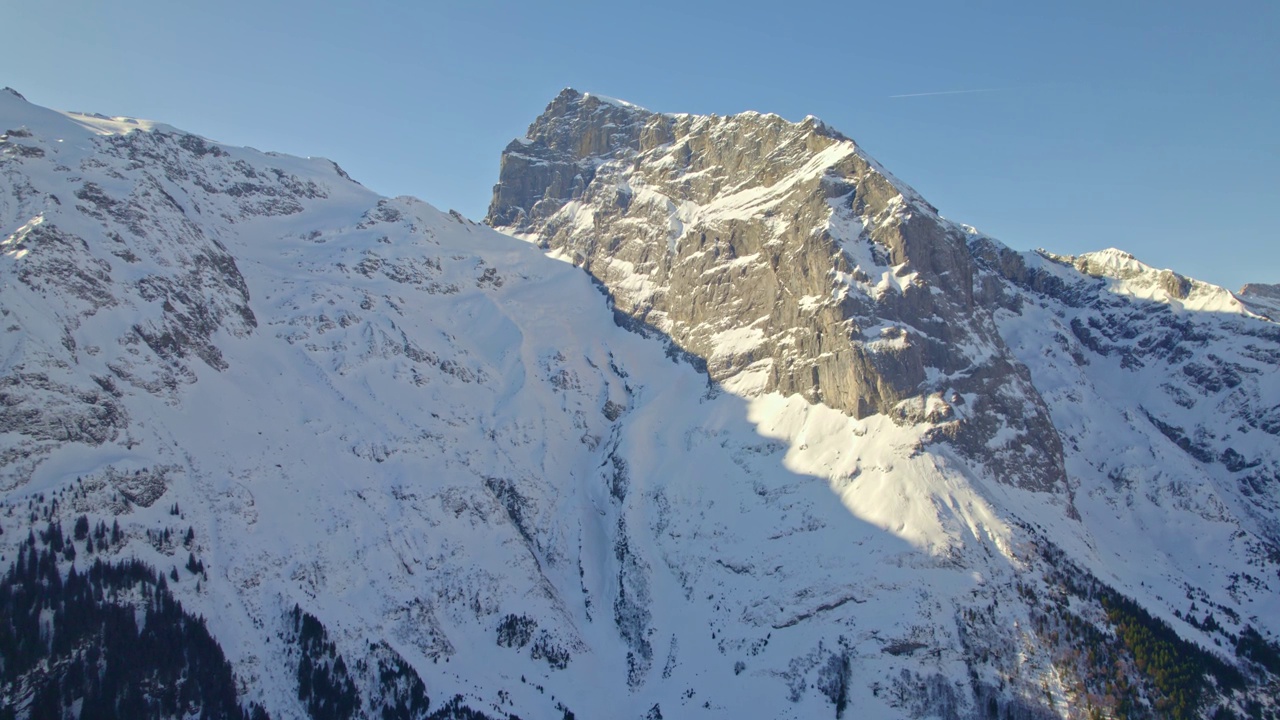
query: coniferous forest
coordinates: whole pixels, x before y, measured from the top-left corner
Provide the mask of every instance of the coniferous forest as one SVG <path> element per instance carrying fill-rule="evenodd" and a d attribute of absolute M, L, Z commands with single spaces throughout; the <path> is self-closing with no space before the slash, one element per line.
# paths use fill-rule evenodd
<path fill-rule="evenodd" d="M 124 542 L 119 525 L 92 527 L 82 515 L 68 537 L 59 522 L 51 520 L 42 532 L 30 532 L 0 581 L 0 720 L 170 720 L 175 718 L 209 720 L 269 720 L 264 708 L 240 698 L 230 663 L 201 618 L 186 612 L 170 591 L 167 575 L 136 559 L 109 561 L 97 555 Z M 298 698 L 312 720 L 347 720 L 369 716 L 389 720 L 493 720 L 455 697 L 430 713 L 425 687 L 413 669 L 395 654 L 379 660 L 380 699 L 363 699 L 321 621 L 295 607 L 292 617 L 293 642 L 298 645 Z M 187 570 L 197 574 L 203 564 L 192 557 Z M 82 561 L 93 558 L 86 570 L 77 566 L 77 553 Z"/>
<path fill-rule="evenodd" d="M 0 718 L 103 720 L 183 717 L 207 719 L 264 720 L 269 716 L 260 707 L 243 705 L 238 696 L 230 664 L 200 618 L 188 614 L 170 592 L 165 576 L 138 560 L 108 562 L 96 557 L 84 570 L 73 563 L 64 575 L 59 562 L 75 558 L 75 539 L 64 537 L 61 524 L 52 521 L 44 532 L 29 534 L 0 584 Z M 111 543 L 111 535 L 103 527 L 98 543 Z"/>

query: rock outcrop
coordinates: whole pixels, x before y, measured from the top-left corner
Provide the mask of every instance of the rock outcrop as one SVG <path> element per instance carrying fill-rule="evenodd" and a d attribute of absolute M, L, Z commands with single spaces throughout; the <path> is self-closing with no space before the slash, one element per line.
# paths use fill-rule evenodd
<path fill-rule="evenodd" d="M 1273 320 L 1280 319 L 1280 284 L 1247 283 L 1243 286 L 1238 294 L 1241 300 L 1253 311 Z"/>
<path fill-rule="evenodd" d="M 740 391 L 797 393 L 860 418 L 881 412 L 905 424 L 930 423 L 932 439 L 946 442 L 987 467 L 999 480 L 1034 490 L 1068 492 L 1059 439 L 1027 371 L 1009 352 L 991 320 L 1002 293 L 998 287 L 977 282 L 965 232 L 863 153 L 854 142 L 811 117 L 799 123 L 752 112 L 727 117 L 662 114 L 566 88 L 530 127 L 526 137 L 512 142 L 505 151 L 487 222 L 509 233 L 532 239 L 584 268 L 606 285 L 619 313 L 666 334 L 679 348 L 705 361 L 712 379 Z"/>

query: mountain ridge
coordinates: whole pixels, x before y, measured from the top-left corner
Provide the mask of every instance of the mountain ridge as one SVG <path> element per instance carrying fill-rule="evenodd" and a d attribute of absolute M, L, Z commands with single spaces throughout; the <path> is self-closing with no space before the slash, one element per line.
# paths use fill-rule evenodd
<path fill-rule="evenodd" d="M 1240 310 L 1203 312 L 1181 302 L 1182 281 L 1087 275 L 1069 258 L 1015 252 L 920 205 L 858 156 L 811 138 L 772 117 L 626 122 L 636 110 L 609 104 L 598 123 L 552 128 L 559 147 L 611 154 L 635 139 L 639 154 L 548 157 L 576 174 L 543 172 L 537 140 L 508 147 L 518 155 L 496 190 L 537 223 L 513 231 L 546 245 L 550 254 L 410 198 L 385 199 L 353 182 L 333 164 L 223 146 L 160 124 L 39 112 L 2 101 L 0 150 L 3 343 L 0 552 L 10 558 L 32 533 L 85 518 L 121 529 L 99 552 L 174 571 L 170 590 L 224 648 L 244 697 L 280 718 L 315 714 L 298 680 L 315 636 L 329 659 L 307 658 L 363 717 L 412 698 L 415 676 L 439 713 L 464 705 L 492 717 L 733 715 L 911 717 L 1081 717 L 1091 710 L 1176 717 L 1273 710 L 1277 524 L 1275 374 L 1280 345 L 1274 324 Z M 860 413 L 825 404 L 830 381 L 795 372 L 794 393 L 761 381 L 762 340 L 795 328 L 736 324 L 731 302 L 770 311 L 751 284 L 812 299 L 783 306 L 779 319 L 849 323 L 841 341 L 870 345 L 863 396 L 885 411 Z M 999 404 L 973 411 L 990 394 L 1012 407 L 1029 387 L 1036 416 L 1060 443 L 1052 483 L 1020 482 L 1009 464 L 1053 459 Z M 797 337 L 796 363 L 813 362 L 831 331 Z M 1151 647 L 1197 669 L 1167 676 Z M 6 684 L 21 714 L 33 675 Z M 687 159 L 658 143 L 666 129 L 689 144 Z M 679 315 L 692 287 L 704 314 Z M 923 311 L 943 311 L 961 324 L 951 331 Z M 956 416 L 980 426 L 967 447 Z M 981 341 L 948 350 L 942 333 Z M 760 142 L 720 148 L 746 129 Z M 562 101 L 560 113 L 593 103 L 579 95 Z M 831 159 L 851 174 L 827 180 Z M 1097 661 L 1069 652 L 1087 643 Z"/>

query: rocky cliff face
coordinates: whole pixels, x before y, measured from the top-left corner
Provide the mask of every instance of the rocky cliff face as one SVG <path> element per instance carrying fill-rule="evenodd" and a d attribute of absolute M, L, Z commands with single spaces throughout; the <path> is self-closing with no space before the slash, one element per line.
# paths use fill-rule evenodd
<path fill-rule="evenodd" d="M 1253 296 L 1273 298 L 1280 298 L 1280 284 L 1246 283 L 1240 291 L 1240 294 L 1246 296 Z"/>
<path fill-rule="evenodd" d="M 531 238 L 578 264 L 607 285 L 618 311 L 669 336 L 681 348 L 704 360 L 712 379 L 740 391 L 795 393 L 862 418 L 880 412 L 906 424 L 930 423 L 929 442 L 945 442 L 988 468 L 1000 481 L 1035 490 L 1069 493 L 1059 439 L 1025 367 L 1010 353 L 991 319 L 998 290 L 979 281 L 961 228 L 939 217 L 934 208 L 872 161 L 850 140 L 810 117 L 799 124 L 756 112 L 722 118 L 661 114 L 565 89 L 530 127 L 527 135 L 506 148 L 487 222 L 504 231 Z"/>
<path fill-rule="evenodd" d="M 1280 284 L 1249 283 L 1243 286 L 1239 292 L 1240 298 L 1255 311 L 1273 320 L 1280 318 Z"/>

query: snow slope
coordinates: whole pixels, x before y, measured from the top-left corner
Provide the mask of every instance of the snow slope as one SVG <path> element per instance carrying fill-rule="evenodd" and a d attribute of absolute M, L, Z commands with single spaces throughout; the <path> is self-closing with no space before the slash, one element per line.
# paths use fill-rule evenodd
<path fill-rule="evenodd" d="M 0 550 L 5 556 L 48 516 L 68 527 L 80 515 L 121 525 L 126 541 L 105 551 L 178 571 L 173 593 L 207 620 L 249 697 L 277 717 L 304 717 L 288 635 L 294 605 L 316 615 L 360 679 L 363 710 L 375 708 L 377 655 L 397 654 L 423 678 L 435 706 L 455 694 L 490 716 L 577 717 L 810 717 L 850 711 L 852 717 L 973 717 L 993 706 L 1012 716 L 1037 717 L 1085 712 L 1085 694 L 1035 620 L 1041 611 L 1025 594 L 1056 592 L 1048 547 L 1168 621 L 1184 636 L 1253 673 L 1249 691 L 1224 691 L 1212 701 L 1237 708 L 1275 678 L 1237 661 L 1223 641 L 1248 623 L 1271 637 L 1277 626 L 1274 482 L 1248 500 L 1217 471 L 1239 453 L 1248 467 L 1229 477 L 1275 471 L 1275 326 L 1241 313 L 1225 320 L 1151 299 L 1138 306 L 1062 262 L 1028 255 L 1023 265 L 1060 281 L 1051 296 L 1011 283 L 1001 332 L 1030 369 L 1070 450 L 1068 461 L 1082 520 L 1071 519 L 1059 495 L 1012 488 L 945 446 L 927 445 L 930 423 L 901 423 L 879 414 L 858 419 L 801 397 L 715 384 L 657 331 L 629 332 L 589 276 L 529 245 L 411 198 L 379 198 L 328 162 L 227 147 L 156 123 L 53 112 L 0 92 L 0 316 Z M 1254 369 L 1229 388 L 1178 380 L 1204 413 L 1178 430 L 1215 460 L 1189 465 L 1175 440 L 1142 418 L 1172 418 L 1180 396 L 1160 386 L 1165 368 L 1149 362 L 1139 394 L 1120 353 L 1057 330 L 1111 309 L 1206 327 L 1185 361 Z M 1204 633 L 1179 621 L 1186 594 L 1219 610 L 1224 633 Z M 1114 636 L 1098 603 L 1077 597 L 1072 611 Z M 756 200 L 698 211 L 747 212 Z M 1250 428 L 1211 434 L 1227 417 Z M 204 572 L 185 571 L 189 553 Z"/>

